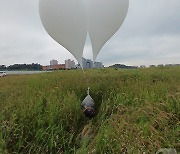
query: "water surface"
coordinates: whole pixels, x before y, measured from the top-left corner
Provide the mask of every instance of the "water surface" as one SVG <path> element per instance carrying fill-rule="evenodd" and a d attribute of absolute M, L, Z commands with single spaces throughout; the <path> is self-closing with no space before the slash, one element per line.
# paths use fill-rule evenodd
<path fill-rule="evenodd" d="M 46 71 L 4 71 L 8 74 L 6 75 L 19 75 L 32 74 L 38 74 L 48 72 Z"/>

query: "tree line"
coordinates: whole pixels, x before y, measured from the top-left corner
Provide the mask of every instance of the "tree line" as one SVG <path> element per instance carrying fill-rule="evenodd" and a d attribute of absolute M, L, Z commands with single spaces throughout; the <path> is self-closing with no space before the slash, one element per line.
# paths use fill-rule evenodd
<path fill-rule="evenodd" d="M 123 64 L 115 64 L 111 66 L 108 67 L 115 68 L 128 69 L 135 69 L 139 67 L 135 66 L 127 66 Z"/>
<path fill-rule="evenodd" d="M 31 64 L 16 64 L 8 66 L 4 65 L 0 65 L 0 70 L 10 70 L 8 71 L 13 70 L 42 70 L 42 65 L 35 63 L 37 64 L 33 63 Z"/>

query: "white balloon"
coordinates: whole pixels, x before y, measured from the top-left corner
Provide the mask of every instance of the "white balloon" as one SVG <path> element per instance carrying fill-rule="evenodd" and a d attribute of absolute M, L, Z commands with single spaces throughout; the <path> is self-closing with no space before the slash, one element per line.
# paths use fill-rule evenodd
<path fill-rule="evenodd" d="M 89 34 L 92 45 L 93 55 L 93 60 L 95 60 L 98 54 L 103 46 L 116 32 L 122 24 L 126 16 L 128 9 L 129 4 L 129 0 L 40 0 L 39 7 L 40 16 L 43 24 L 46 30 L 49 34 L 52 37 L 60 44 L 72 53 L 77 60 L 82 66 L 82 59 L 83 51 L 87 35 L 88 32 Z"/>
<path fill-rule="evenodd" d="M 87 35 L 87 26 L 85 9 L 84 2 L 81 0 L 40 0 L 39 5 L 39 10 L 41 19 L 44 27 L 51 37 L 68 50 L 72 53 L 72 54 L 82 66 L 82 56 L 85 43 Z"/>
<path fill-rule="evenodd" d="M 98 54 L 103 46 L 116 32 L 121 26 L 127 14 L 129 4 L 129 0 L 88 0 L 87 3 L 88 29 L 89 34 L 92 45 L 93 55 L 93 60 L 95 60 Z"/>

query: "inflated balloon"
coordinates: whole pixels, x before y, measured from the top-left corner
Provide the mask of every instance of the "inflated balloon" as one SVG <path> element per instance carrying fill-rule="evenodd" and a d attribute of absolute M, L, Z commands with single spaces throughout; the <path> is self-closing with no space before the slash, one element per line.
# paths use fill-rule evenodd
<path fill-rule="evenodd" d="M 39 10 L 41 19 L 44 27 L 50 36 L 69 51 L 77 60 L 81 65 L 82 67 L 82 56 L 85 42 L 87 35 L 87 26 L 85 10 L 84 3 L 80 0 L 40 0 L 39 5 Z"/>
<path fill-rule="evenodd" d="M 49 34 L 51 36 L 60 44 L 72 53 L 73 55 L 82 66 L 82 56 L 86 38 L 88 32 L 90 37 L 92 45 L 93 53 L 93 60 L 95 60 L 98 54 L 103 46 L 116 32 L 122 24 L 126 16 L 129 4 L 129 0 L 40 0 L 39 9 L 40 7 L 40 16 L 43 24 L 46 30 Z"/>
<path fill-rule="evenodd" d="M 93 60 L 95 60 L 98 54 L 103 46 L 116 32 L 119 29 L 123 22 L 127 14 L 129 4 L 129 0 L 87 0 L 87 6 L 88 12 L 87 10 L 88 22 L 88 30 L 90 38 L 92 44 L 93 56 Z"/>

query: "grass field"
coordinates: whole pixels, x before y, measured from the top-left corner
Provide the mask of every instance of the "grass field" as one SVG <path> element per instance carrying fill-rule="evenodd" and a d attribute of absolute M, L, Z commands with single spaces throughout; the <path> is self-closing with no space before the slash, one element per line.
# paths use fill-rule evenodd
<path fill-rule="evenodd" d="M 86 70 L 84 75 L 83 70 L 59 71 L 45 74 L 10 76 L 0 78 L 0 153 L 7 154 L 18 153 L 30 153 L 34 154 L 53 153 L 64 153 L 68 154 L 73 153 L 85 154 L 89 153 L 104 154 L 135 153 L 155 153 L 161 148 L 174 148 L 180 152 L 180 67 L 163 67 L 161 68 L 154 68 L 127 70 L 113 69 Z M 86 90 L 89 85 L 91 89 L 90 93 L 96 104 L 97 116 L 91 120 L 83 116 L 80 104 L 86 95 Z"/>

